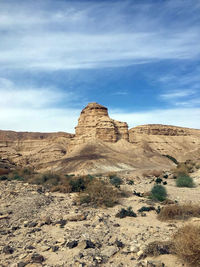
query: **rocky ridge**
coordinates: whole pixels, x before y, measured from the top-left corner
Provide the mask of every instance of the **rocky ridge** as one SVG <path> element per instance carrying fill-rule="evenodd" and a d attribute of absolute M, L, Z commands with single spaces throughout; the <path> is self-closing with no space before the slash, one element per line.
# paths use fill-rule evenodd
<path fill-rule="evenodd" d="M 70 173 L 87 171 L 93 173 L 101 171 L 123 171 L 143 167 L 154 168 L 158 166 L 168 167 L 172 166 L 172 162 L 163 157 L 163 155 L 169 155 L 175 157 L 181 161 L 196 158 L 200 160 L 200 130 L 191 129 L 180 127 L 164 125 L 148 125 L 138 126 L 128 130 L 127 123 L 114 120 L 109 117 L 107 108 L 97 103 L 89 103 L 82 111 L 79 118 L 77 127 L 75 129 L 75 134 L 63 133 L 64 132 L 52 133 L 34 133 L 6 131 L 0 131 L 0 158 L 11 163 L 12 166 L 29 167 L 41 172 L 47 171 L 72 172 Z"/>

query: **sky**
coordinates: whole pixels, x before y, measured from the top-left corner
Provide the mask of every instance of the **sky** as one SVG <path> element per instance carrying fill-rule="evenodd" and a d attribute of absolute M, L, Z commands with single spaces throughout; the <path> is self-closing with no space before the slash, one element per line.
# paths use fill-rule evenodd
<path fill-rule="evenodd" d="M 200 0 L 44 0 L 0 0 L 0 129 L 5 130 L 50 132 L 63 131 L 73 133 L 81 110 L 90 102 L 97 102 L 107 107 L 111 118 L 127 122 L 130 128 L 141 124 L 159 123 L 200 129 Z"/>

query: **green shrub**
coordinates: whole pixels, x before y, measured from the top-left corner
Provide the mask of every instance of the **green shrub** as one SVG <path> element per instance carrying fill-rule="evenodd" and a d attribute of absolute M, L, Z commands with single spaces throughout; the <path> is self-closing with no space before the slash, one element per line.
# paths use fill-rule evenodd
<path fill-rule="evenodd" d="M 116 187 L 119 188 L 120 186 L 123 182 L 123 180 L 121 178 L 114 175 L 112 175 L 108 178 L 110 178 L 110 183 Z"/>
<path fill-rule="evenodd" d="M 194 187 L 194 183 L 192 178 L 190 176 L 182 174 L 183 175 L 178 176 L 178 178 L 176 180 L 176 186 L 179 187 L 187 187 L 191 188 Z"/>
<path fill-rule="evenodd" d="M 17 174 L 16 174 L 12 177 L 10 178 L 13 180 L 23 181 L 24 179 L 24 178 Z"/>
<path fill-rule="evenodd" d="M 128 217 L 126 216 L 131 217 L 137 217 L 136 213 L 132 210 L 132 207 L 128 207 L 127 209 L 122 208 L 116 215 L 116 217 L 123 218 Z"/>
<path fill-rule="evenodd" d="M 144 206 L 142 207 L 137 211 L 140 212 L 148 212 L 152 210 L 156 210 L 155 209 L 153 206 L 149 206 L 149 207 Z"/>
<path fill-rule="evenodd" d="M 154 185 L 154 186 L 151 191 L 150 194 L 150 198 L 157 201 L 162 201 L 166 200 L 167 194 L 167 192 L 164 186 L 160 185 Z"/>

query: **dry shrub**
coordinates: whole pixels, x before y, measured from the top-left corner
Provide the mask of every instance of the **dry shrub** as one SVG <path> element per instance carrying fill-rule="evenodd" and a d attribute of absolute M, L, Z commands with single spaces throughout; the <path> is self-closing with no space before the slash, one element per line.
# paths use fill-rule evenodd
<path fill-rule="evenodd" d="M 89 183 L 85 192 L 80 193 L 78 197 L 81 204 L 82 203 L 90 203 L 94 204 L 98 206 L 104 206 L 111 207 L 118 203 L 118 199 L 120 196 L 119 190 L 115 188 L 109 184 L 97 179 L 93 180 Z"/>
<path fill-rule="evenodd" d="M 198 225 L 189 224 L 179 229 L 173 238 L 175 250 L 175 252 L 181 259 L 185 261 L 191 266 L 196 266 L 194 267 L 200 266 L 200 226 Z"/>
<path fill-rule="evenodd" d="M 173 242 L 169 241 L 156 241 L 149 243 L 146 247 L 143 253 L 147 256 L 157 256 L 167 254 L 172 254 L 174 250 Z"/>
<path fill-rule="evenodd" d="M 157 218 L 163 221 L 170 220 L 182 220 L 187 219 L 191 217 L 200 217 L 200 206 L 196 204 L 185 204 L 181 205 L 175 204 L 171 204 L 173 205 L 164 206 L 161 210 Z"/>
<path fill-rule="evenodd" d="M 71 192 L 71 187 L 69 183 L 67 183 L 65 184 L 53 186 L 51 187 L 51 191 L 54 192 L 69 193 Z"/>
<path fill-rule="evenodd" d="M 178 164 L 176 168 L 172 170 L 175 176 L 184 175 L 188 175 L 188 174 L 193 172 L 195 168 L 195 163 L 193 161 L 189 160 L 187 160 L 187 161 L 179 163 Z"/>

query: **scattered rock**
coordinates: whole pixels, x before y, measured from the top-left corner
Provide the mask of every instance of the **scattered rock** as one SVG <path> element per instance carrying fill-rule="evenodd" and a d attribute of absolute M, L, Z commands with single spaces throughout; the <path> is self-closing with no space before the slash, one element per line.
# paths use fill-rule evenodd
<path fill-rule="evenodd" d="M 78 246 L 78 241 L 74 240 L 75 241 L 71 241 L 67 243 L 67 247 L 69 247 L 71 249 Z"/>
<path fill-rule="evenodd" d="M 3 253 L 8 254 L 13 254 L 14 252 L 14 250 L 11 246 L 7 245 L 8 246 L 4 246 L 3 249 Z"/>

